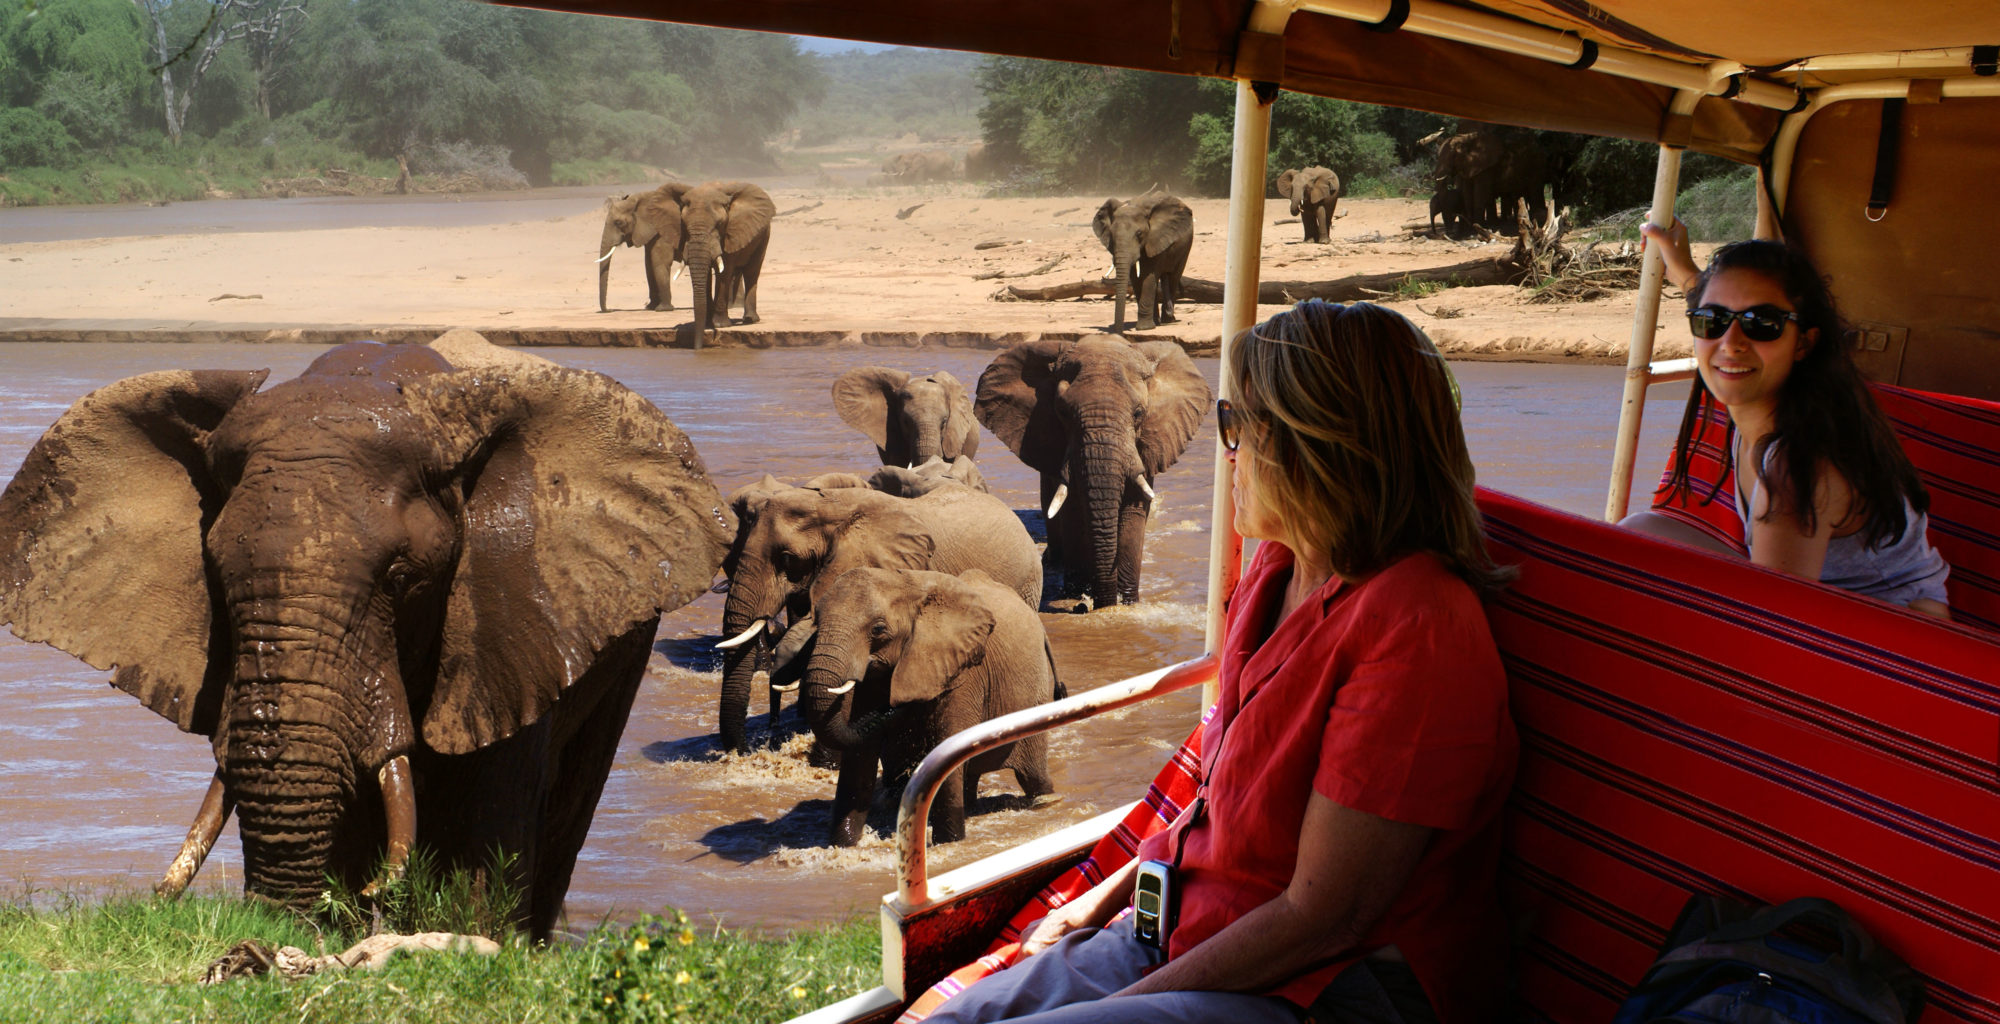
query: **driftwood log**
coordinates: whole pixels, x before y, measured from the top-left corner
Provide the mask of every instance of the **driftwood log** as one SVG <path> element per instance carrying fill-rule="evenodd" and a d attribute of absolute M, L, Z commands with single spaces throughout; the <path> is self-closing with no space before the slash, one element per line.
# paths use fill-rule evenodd
<path fill-rule="evenodd" d="M 1286 304 L 1310 298 L 1341 302 L 1377 299 L 1408 284 L 1433 282 L 1454 287 L 1523 284 L 1531 268 L 1510 256 L 1490 257 L 1435 268 L 1351 276 L 1328 281 L 1261 281 L 1257 295 L 1259 304 Z M 1057 301 L 1087 296 L 1113 294 L 1114 280 L 1099 277 L 1040 287 L 1006 286 L 994 297 L 1002 301 Z M 1208 304 L 1222 302 L 1222 283 L 1184 276 L 1176 300 Z"/>

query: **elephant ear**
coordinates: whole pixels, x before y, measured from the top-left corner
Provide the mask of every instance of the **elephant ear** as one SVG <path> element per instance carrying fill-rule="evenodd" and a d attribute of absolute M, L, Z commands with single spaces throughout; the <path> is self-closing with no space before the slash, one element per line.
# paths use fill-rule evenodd
<path fill-rule="evenodd" d="M 818 607 L 826 589 L 852 568 L 868 568 L 929 570 L 936 548 L 928 526 L 911 507 L 909 500 L 866 488 L 842 488 L 823 491 L 814 506 L 818 527 L 829 540 L 827 554 L 810 587 L 810 601 Z"/>
<path fill-rule="evenodd" d="M 1052 399 L 1057 379 L 1057 367 L 1073 342 L 1043 340 L 1018 344 L 1002 351 L 979 377 L 974 405 L 976 418 L 1029 466 L 1041 473 L 1061 473 L 1067 444 L 1065 429 Z"/>
<path fill-rule="evenodd" d="M 639 195 L 635 209 L 634 244 L 644 244 L 656 237 L 664 239 L 677 248 L 682 244 L 682 215 L 678 194 L 663 187 Z"/>
<path fill-rule="evenodd" d="M 766 191 L 757 185 L 746 182 L 727 182 L 718 187 L 731 198 L 723 243 L 725 252 L 737 252 L 751 245 L 757 236 L 768 231 L 776 215 L 775 204 Z"/>
<path fill-rule="evenodd" d="M 424 739 L 440 753 L 461 754 L 508 737 L 546 712 L 616 638 L 705 592 L 730 545 L 735 523 L 686 436 L 651 403 L 602 374 L 559 367 L 526 367 L 506 372 L 475 371 L 436 375 L 405 386 L 406 402 L 437 420 L 445 450 L 457 456 L 456 471 L 464 496 L 464 537 L 446 608 L 437 680 L 423 724 Z"/>
<path fill-rule="evenodd" d="M 1292 187 L 1297 177 L 1299 172 L 1293 169 L 1287 169 L 1279 174 L 1275 182 L 1275 189 L 1280 195 L 1289 199 L 1293 197 L 1293 191 Z"/>
<path fill-rule="evenodd" d="M 905 386 L 911 377 L 907 372 L 882 366 L 866 366 L 851 370 L 841 375 L 832 386 L 832 395 L 837 413 L 847 425 L 862 432 L 879 450 L 888 448 L 889 395 Z"/>
<path fill-rule="evenodd" d="M 1174 248 L 1186 246 L 1193 238 L 1192 211 L 1183 201 L 1175 197 L 1169 196 L 1162 199 L 1154 208 L 1149 218 L 1149 227 L 1143 252 L 1148 257 L 1156 257 Z"/>
<path fill-rule="evenodd" d="M 995 627 L 995 616 L 959 578 L 943 576 L 928 588 L 916 612 L 909 637 L 891 677 L 889 704 L 893 706 L 937 699 L 953 686 L 962 673 L 983 661 L 986 644 Z"/>
<path fill-rule="evenodd" d="M 1093 233 L 1108 250 L 1112 249 L 1114 242 L 1111 232 L 1112 217 L 1116 210 L 1124 204 L 1118 198 L 1108 198 L 1095 213 L 1092 220 Z"/>
<path fill-rule="evenodd" d="M 978 422 L 974 414 L 971 400 L 962 384 L 950 373 L 938 370 L 928 378 L 943 387 L 949 395 L 949 429 L 942 439 L 943 459 L 948 462 L 961 457 L 971 458 L 976 454 L 979 438 Z"/>
<path fill-rule="evenodd" d="M 1147 381 L 1145 406 L 1138 428 L 1137 445 L 1148 477 L 1154 476 L 1172 466 L 1185 451 L 1211 403 L 1213 396 L 1208 383 L 1191 359 L 1179 345 L 1168 342 L 1144 342 L 1133 345 L 1134 349 L 1152 365 L 1152 372 Z"/>
<path fill-rule="evenodd" d="M 123 379 L 79 399 L 37 442 L 0 498 L 0 616 L 22 640 L 50 643 L 101 670 L 117 666 L 111 682 L 187 732 L 213 734 L 223 686 L 232 672 L 226 643 L 212 650 L 211 639 L 223 633 L 221 600 L 208 586 L 202 540 L 227 495 L 209 473 L 205 444 L 229 412 L 263 383 L 269 371 L 166 371 Z"/>
<path fill-rule="evenodd" d="M 775 494 L 792 488 L 767 472 L 758 482 L 744 486 L 729 496 L 727 502 L 735 525 L 731 543 L 719 569 L 726 578 L 734 578 L 746 542 L 764 507 Z"/>

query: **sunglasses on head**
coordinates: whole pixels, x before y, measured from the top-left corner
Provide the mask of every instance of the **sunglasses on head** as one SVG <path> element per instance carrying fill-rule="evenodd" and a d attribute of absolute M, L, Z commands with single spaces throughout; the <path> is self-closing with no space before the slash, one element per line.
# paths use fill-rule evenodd
<path fill-rule="evenodd" d="M 1732 322 L 1739 324 L 1743 336 L 1754 342 L 1768 342 L 1777 340 L 1783 335 L 1787 323 L 1799 321 L 1798 313 L 1770 304 L 1761 304 L 1745 310 L 1734 310 L 1718 305 L 1704 305 L 1688 312 L 1688 318 L 1691 332 L 1697 338 L 1704 340 L 1716 340 L 1724 335 Z"/>

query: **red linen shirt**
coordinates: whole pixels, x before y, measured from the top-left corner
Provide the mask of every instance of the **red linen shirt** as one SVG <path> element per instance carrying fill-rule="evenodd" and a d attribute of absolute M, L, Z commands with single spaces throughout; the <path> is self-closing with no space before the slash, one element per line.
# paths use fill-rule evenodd
<path fill-rule="evenodd" d="M 1263 640 L 1291 575 L 1293 554 L 1277 543 L 1264 543 L 1233 598 L 1220 673 L 1219 705 L 1203 736 L 1206 814 L 1189 828 L 1178 875 L 1180 905 L 1169 956 L 1180 955 L 1286 889 L 1294 873 L 1304 811 L 1313 790 L 1350 809 L 1438 830 L 1403 889 L 1360 947 L 1267 992 L 1304 1007 L 1340 970 L 1373 951 L 1394 945 L 1409 962 L 1444 1024 L 1494 1017 L 1502 998 L 1507 938 L 1495 887 L 1502 807 L 1511 785 L 1518 747 L 1501 664 L 1477 592 L 1428 554 L 1407 556 L 1357 585 L 1332 578 Z M 1177 825 L 1145 841 L 1140 858 L 1172 860 Z"/>

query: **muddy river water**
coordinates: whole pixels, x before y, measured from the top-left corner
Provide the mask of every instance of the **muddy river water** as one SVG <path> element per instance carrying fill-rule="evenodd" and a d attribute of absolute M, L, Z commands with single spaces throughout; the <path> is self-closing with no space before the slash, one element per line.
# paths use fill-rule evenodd
<path fill-rule="evenodd" d="M 892 804 L 877 807 L 876 833 L 851 850 L 823 848 L 835 774 L 806 766 L 802 735 L 774 751 L 727 758 L 715 750 L 720 596 L 711 594 L 667 617 L 568 895 L 571 927 L 673 906 L 736 926 L 784 929 L 868 911 L 893 884 Z M 159 878 L 196 811 L 214 763 L 206 739 L 181 733 L 72 656 L 0 633 L 0 887 L 22 891 L 143 889 Z M 652 400 L 690 435 L 724 494 L 766 472 L 798 480 L 829 469 L 869 471 L 873 447 L 836 418 L 827 390 L 833 378 L 853 366 L 883 364 L 921 373 L 943 368 L 970 384 L 992 355 L 970 350 L 825 348 L 798 350 L 546 350 L 558 362 L 608 373 Z M 1470 441 L 1483 483 L 1584 515 L 1601 515 L 1621 378 L 1619 367 L 1457 362 Z M 1073 693 L 1196 655 L 1201 650 L 1213 450 L 1212 416 L 1185 457 L 1156 482 L 1162 503 L 1148 538 L 1140 604 L 1083 615 L 1044 614 L 1062 676 Z M 1197 695 L 1186 692 L 1054 733 L 1050 761 L 1060 799 L 1039 807 L 1020 807 L 1010 774 L 987 776 L 964 841 L 935 851 L 932 870 L 949 868 L 1132 800 L 1196 718 Z M 0 344 L 0 465 L 10 476 L 36 438 L 72 402 L 97 386 L 137 373 L 170 368 L 271 368 L 273 381 L 296 375 L 321 349 L 306 346 L 88 345 Z M 1035 477 L 990 434 L 982 434 L 979 461 L 992 489 L 1018 509 L 1032 509 L 1036 499 Z M 1656 389 L 1641 450 L 1642 484 L 1656 471 L 1678 414 L 1679 386 Z M 196 885 L 240 893 L 240 845 L 231 826 Z M 751 728 L 768 727 L 759 696 Z M 1213 384 L 1217 361 L 1199 360 Z"/>

